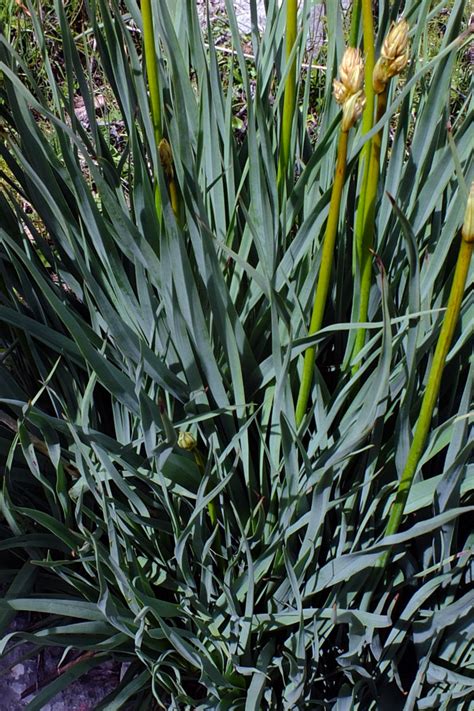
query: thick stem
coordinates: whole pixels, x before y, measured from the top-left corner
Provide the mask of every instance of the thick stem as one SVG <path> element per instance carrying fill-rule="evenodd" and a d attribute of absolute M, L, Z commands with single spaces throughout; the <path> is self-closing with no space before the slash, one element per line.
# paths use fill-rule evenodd
<path fill-rule="evenodd" d="M 327 225 L 322 250 L 321 262 L 309 332 L 310 336 L 319 331 L 322 325 L 329 287 L 339 216 L 341 198 L 344 185 L 347 155 L 348 131 L 341 131 L 339 142 L 336 169 L 332 191 Z M 296 408 L 296 426 L 300 425 L 306 412 L 313 379 L 316 349 L 313 345 L 306 350 L 304 361 L 302 378 Z"/>
<path fill-rule="evenodd" d="M 447 307 L 432 362 L 419 416 L 403 473 L 400 480 L 396 496 L 385 532 L 386 536 L 393 535 L 398 531 L 415 473 L 425 446 L 429 431 L 433 412 L 438 396 L 444 367 L 459 316 L 474 244 L 463 239 L 460 247 L 454 276 Z M 390 557 L 389 549 L 380 558 L 378 567 L 385 567 Z"/>
<path fill-rule="evenodd" d="M 143 33 L 144 51 L 149 90 L 151 116 L 154 134 L 157 157 L 159 161 L 158 150 L 159 143 L 162 139 L 162 117 L 157 58 L 156 58 L 151 0 L 142 0 L 141 5 L 141 9 L 143 25 Z M 161 216 L 162 204 L 158 178 L 155 176 L 155 202 L 158 215 Z"/>
<path fill-rule="evenodd" d="M 283 110 L 281 126 L 279 159 L 277 180 L 278 188 L 280 195 L 286 180 L 290 160 L 291 138 L 296 101 L 296 57 L 292 62 L 286 79 L 283 104 Z M 288 60 L 295 45 L 297 33 L 297 0 L 287 0 L 286 31 L 286 59 Z"/>
<path fill-rule="evenodd" d="M 372 0 L 361 0 L 362 12 L 363 36 L 363 41 L 365 60 L 365 89 L 366 103 L 362 119 L 362 134 L 368 133 L 373 128 L 373 117 L 375 101 L 375 96 L 372 83 L 372 77 L 375 64 L 375 50 L 374 27 L 372 9 Z M 356 218 L 355 231 L 356 243 L 360 249 L 360 244 L 364 220 L 364 207 L 366 186 L 368 181 L 369 161 L 371 149 L 371 142 L 369 141 L 364 146 L 361 152 L 359 164 L 359 169 L 364 171 L 363 175 L 360 195 Z"/>
<path fill-rule="evenodd" d="M 362 13 L 363 35 L 363 40 L 365 60 L 365 89 L 366 103 L 362 119 L 362 133 L 366 134 L 372 129 L 375 100 L 372 78 L 375 64 L 375 50 L 374 27 L 372 7 L 372 0 L 360 0 Z M 368 141 L 362 149 L 359 161 L 359 171 L 362 175 L 361 184 L 354 229 L 355 253 L 359 269 L 361 279 L 363 268 L 361 257 L 364 251 L 363 245 L 365 220 L 367 205 L 366 199 L 369 181 L 370 160 L 372 148 L 372 141 Z"/>
<path fill-rule="evenodd" d="M 360 24 L 361 12 L 361 0 L 353 0 L 351 22 L 349 41 L 349 47 L 357 47 L 358 37 Z"/>
<path fill-rule="evenodd" d="M 360 267 L 360 296 L 358 322 L 367 322 L 368 307 L 370 294 L 372 272 L 372 256 L 371 251 L 373 244 L 375 217 L 375 211 L 380 169 L 380 155 L 382 134 L 380 130 L 372 139 L 371 144 L 370 157 L 365 188 L 364 209 L 363 221 L 360 226 L 361 230 L 357 255 Z M 387 101 L 387 89 L 377 96 L 377 110 L 376 123 L 380 120 L 386 111 Z M 365 344 L 365 329 L 360 328 L 357 333 L 353 355 L 357 356 Z M 356 371 L 359 366 L 355 365 L 352 371 Z"/>
<path fill-rule="evenodd" d="M 372 82 L 373 71 L 375 64 L 375 50 L 374 27 L 372 8 L 372 0 L 361 0 L 362 6 L 363 40 L 364 44 L 365 66 L 365 91 L 366 101 L 364 113 L 362 119 L 362 132 L 366 133 L 370 131 L 373 125 L 373 118 L 375 102 L 375 95 Z"/>

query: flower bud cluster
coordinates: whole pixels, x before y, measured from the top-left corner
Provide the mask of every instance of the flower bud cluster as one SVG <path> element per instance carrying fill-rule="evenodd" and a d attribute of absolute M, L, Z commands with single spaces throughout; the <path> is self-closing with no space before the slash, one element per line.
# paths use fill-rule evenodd
<path fill-rule="evenodd" d="M 338 104 L 342 105 L 343 111 L 342 130 L 347 131 L 352 127 L 361 115 L 365 105 L 365 95 L 363 90 L 364 70 L 364 64 L 360 50 L 350 47 L 346 49 L 339 67 L 339 79 L 333 80 L 333 94 L 335 99 Z"/>
<path fill-rule="evenodd" d="M 191 432 L 187 431 L 180 431 L 179 434 L 177 443 L 180 448 L 189 451 L 194 451 L 197 447 L 197 440 Z"/>
<path fill-rule="evenodd" d="M 373 74 L 373 85 L 375 93 L 379 94 L 383 92 L 389 80 L 400 73 L 404 69 L 408 62 L 409 58 L 408 35 L 409 27 L 408 22 L 403 18 L 396 23 L 393 23 L 387 35 L 384 40 L 380 57 L 375 66 Z"/>

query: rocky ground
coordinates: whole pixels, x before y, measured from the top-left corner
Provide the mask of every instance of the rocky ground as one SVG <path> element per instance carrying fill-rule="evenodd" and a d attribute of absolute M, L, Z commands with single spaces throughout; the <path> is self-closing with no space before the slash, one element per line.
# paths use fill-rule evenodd
<path fill-rule="evenodd" d="M 311 13 L 311 25 L 309 43 L 312 49 L 316 49 L 320 46 L 324 39 L 323 27 L 324 3 L 314 4 Z M 234 0 L 233 4 L 239 28 L 243 35 L 250 34 L 252 27 L 249 0 Z M 209 0 L 210 18 L 225 17 L 225 0 Z M 263 0 L 257 0 L 257 13 L 259 29 L 263 30 L 265 23 L 265 6 Z M 204 21 L 206 17 L 207 0 L 196 0 L 200 15 Z M 350 4 L 351 0 L 342 0 L 343 6 Z"/>
<path fill-rule="evenodd" d="M 8 652 L 4 654 L 0 660 L 0 711 L 20 711 L 26 708 L 29 702 L 49 684 L 55 681 L 61 673 L 73 668 L 78 661 L 77 657 L 69 656 L 63 659 L 63 650 L 52 647 L 28 657 L 34 649 L 32 644 L 23 642 L 15 646 L 11 645 Z M 92 670 L 73 683 L 64 691 L 57 694 L 50 702 L 44 703 L 41 707 L 41 711 L 92 711 L 110 693 L 118 686 L 123 670 L 121 664 L 108 661 Z M 28 629 L 31 621 L 27 615 L 18 615 L 10 627 L 11 632 Z"/>

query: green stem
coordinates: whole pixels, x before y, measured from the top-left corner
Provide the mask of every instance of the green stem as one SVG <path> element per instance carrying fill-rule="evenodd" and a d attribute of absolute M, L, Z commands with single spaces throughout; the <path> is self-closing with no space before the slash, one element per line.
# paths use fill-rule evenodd
<path fill-rule="evenodd" d="M 393 535 L 398 531 L 415 473 L 426 443 L 430 427 L 433 412 L 438 396 L 445 363 L 459 316 L 474 244 L 463 239 L 460 247 L 453 281 L 447 306 L 429 374 L 428 380 L 413 438 L 403 473 L 400 480 L 396 496 L 385 531 L 386 536 Z M 379 560 L 378 567 L 382 568 L 386 566 L 390 556 L 390 550 L 386 550 Z"/>
<path fill-rule="evenodd" d="M 379 180 L 382 131 L 379 131 L 373 138 L 371 142 L 370 157 L 367 174 L 367 181 L 365 187 L 363 220 L 360 229 L 357 255 L 360 267 L 360 296 L 358 321 L 363 322 L 367 321 L 368 308 L 372 275 L 372 259 L 371 250 L 373 246 L 373 241 L 375 221 L 375 207 Z M 377 108 L 376 123 L 381 119 L 386 110 L 387 102 L 387 89 L 377 96 Z M 366 333 L 364 328 L 360 328 L 357 333 L 354 347 L 353 356 L 357 356 L 364 346 Z M 353 373 L 357 370 L 359 365 L 353 366 Z"/>
<path fill-rule="evenodd" d="M 374 27 L 372 8 L 372 0 L 361 0 L 362 6 L 363 41 L 364 45 L 365 65 L 365 90 L 366 102 L 362 120 L 362 133 L 364 134 L 370 131 L 373 125 L 373 118 L 375 102 L 375 95 L 373 87 L 372 79 L 375 62 L 375 50 Z M 365 144 L 365 152 L 368 158 L 370 152 L 368 145 L 370 144 Z"/>
<path fill-rule="evenodd" d="M 362 135 L 367 133 L 373 128 L 373 121 L 375 98 L 372 79 L 375 62 L 375 50 L 374 27 L 372 8 L 372 0 L 360 0 L 362 13 L 363 35 L 365 62 L 365 89 L 366 103 L 362 119 Z M 368 190 L 371 152 L 372 148 L 372 141 L 368 141 L 362 149 L 359 161 L 359 171 L 362 175 L 361 185 L 354 229 L 355 249 L 356 258 L 359 266 L 359 273 L 361 279 L 363 268 L 361 256 L 364 252 L 364 227 L 366 220 L 366 198 Z"/>
<path fill-rule="evenodd" d="M 352 10 L 351 23 L 349 39 L 349 47 L 357 47 L 358 37 L 360 24 L 361 12 L 361 0 L 353 0 Z"/>
<path fill-rule="evenodd" d="M 339 142 L 336 168 L 331 197 L 328 220 L 323 244 L 320 269 L 309 331 L 309 335 L 312 335 L 321 329 L 326 304 L 333 259 L 339 216 L 341 198 L 344 184 L 347 154 L 348 136 L 348 131 L 341 131 Z M 315 346 L 307 348 L 305 355 L 302 376 L 296 409 L 296 424 L 298 428 L 305 415 L 312 385 L 315 362 Z"/>
<path fill-rule="evenodd" d="M 362 119 L 362 135 L 367 133 L 373 128 L 373 117 L 375 101 L 375 96 L 373 88 L 372 79 L 375 62 L 375 51 L 374 28 L 372 9 L 372 0 L 361 0 L 363 32 L 363 40 L 365 60 L 365 91 L 366 103 Z M 363 176 L 362 185 L 356 219 L 356 242 L 361 240 L 362 231 L 364 220 L 364 210 L 365 190 L 368 179 L 369 163 L 371 148 L 371 143 L 369 140 L 364 146 L 361 152 L 359 167 L 364 170 Z"/>
<path fill-rule="evenodd" d="M 152 8 L 151 5 L 151 0 L 142 0 L 141 5 L 141 9 L 143 25 L 143 38 L 145 59 L 149 90 L 151 115 L 158 161 L 159 161 L 158 148 L 159 144 L 162 139 L 162 116 L 157 57 L 156 58 Z M 155 176 L 155 201 L 157 213 L 159 217 L 161 216 L 162 204 L 158 178 Z"/>
<path fill-rule="evenodd" d="M 278 189 L 280 195 L 286 180 L 290 159 L 291 137 L 296 101 L 296 58 L 294 58 L 291 64 L 287 77 L 285 85 L 280 140 L 280 146 L 277 181 Z M 296 41 L 297 31 L 297 0 L 287 0 L 286 29 L 286 59 L 288 61 Z"/>

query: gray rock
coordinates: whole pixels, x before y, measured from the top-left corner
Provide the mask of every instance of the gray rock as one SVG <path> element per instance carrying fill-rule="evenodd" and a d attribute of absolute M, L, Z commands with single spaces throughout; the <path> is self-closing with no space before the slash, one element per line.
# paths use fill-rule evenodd
<path fill-rule="evenodd" d="M 316 0 L 311 8 L 310 25 L 310 36 L 308 42 L 308 46 L 316 50 L 324 43 L 324 25 L 323 20 L 325 12 L 325 2 Z M 250 0 L 234 0 L 233 4 L 239 28 L 242 34 L 249 34 L 252 28 Z M 211 18 L 217 15 L 224 17 L 226 13 L 225 0 L 209 0 L 209 6 Z M 256 6 L 257 12 L 258 26 L 260 31 L 264 30 L 266 16 L 264 0 L 257 0 Z M 206 14 L 206 4 L 205 0 L 196 0 L 199 12 L 201 18 L 204 19 Z M 341 0 L 342 9 L 346 11 L 351 7 L 352 0 Z"/>
<path fill-rule="evenodd" d="M 20 711 L 25 708 L 39 690 L 55 679 L 63 653 L 62 649 L 52 647 L 36 652 L 32 644 L 25 642 L 13 647 L 16 640 L 14 638 L 0 660 L 0 711 Z M 48 703 L 43 706 L 42 711 L 91 711 L 110 693 L 118 686 L 120 680 L 121 664 L 110 661 L 106 661 L 83 676 L 57 695 Z M 10 626 L 10 632 L 26 629 L 31 625 L 28 616 L 19 614 Z M 66 663 L 72 659 L 68 658 Z"/>

